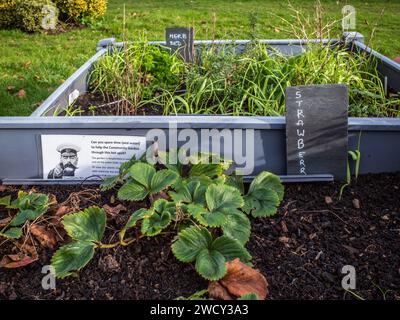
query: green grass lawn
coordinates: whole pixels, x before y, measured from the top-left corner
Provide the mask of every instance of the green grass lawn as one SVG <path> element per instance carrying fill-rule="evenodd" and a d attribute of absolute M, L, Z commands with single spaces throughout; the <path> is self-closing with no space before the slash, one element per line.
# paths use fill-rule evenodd
<path fill-rule="evenodd" d="M 96 42 L 100 39 L 110 37 L 122 38 L 123 4 L 126 3 L 126 15 L 128 35 L 129 39 L 134 39 L 144 34 L 150 40 L 160 40 L 164 38 L 165 27 L 194 25 L 197 39 L 211 39 L 215 30 L 215 38 L 231 38 L 244 39 L 249 37 L 249 15 L 254 12 L 257 17 L 257 37 L 262 38 L 290 38 L 283 30 L 283 23 L 279 17 L 283 17 L 290 20 L 290 13 L 287 2 L 280 0 L 253 0 L 233 1 L 207 0 L 181 1 L 161 0 L 157 1 L 143 0 L 109 0 L 109 8 L 103 20 L 94 26 L 56 35 L 28 34 L 15 30 L 0 30 L 1 49 L 0 62 L 0 116 L 27 116 L 85 61 L 95 52 Z M 375 34 L 369 45 L 391 58 L 400 55 L 400 1 L 387 1 L 383 0 L 367 1 L 354 0 L 350 2 L 346 1 L 321 1 L 327 18 L 333 21 L 341 18 L 341 8 L 348 2 L 357 9 L 357 30 L 368 38 L 375 26 Z M 293 6 L 311 14 L 314 6 L 314 0 L 291 0 Z M 18 97 L 14 94 L 21 89 L 26 91 L 25 97 Z"/>

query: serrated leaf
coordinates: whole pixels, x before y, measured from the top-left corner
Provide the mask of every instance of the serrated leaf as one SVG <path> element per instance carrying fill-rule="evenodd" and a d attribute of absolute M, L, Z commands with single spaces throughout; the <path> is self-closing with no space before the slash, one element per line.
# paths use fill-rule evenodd
<path fill-rule="evenodd" d="M 198 222 L 204 226 L 209 227 L 219 227 L 223 225 L 226 221 L 226 215 L 221 211 L 213 211 L 211 212 L 207 210 L 203 207 L 199 205 L 189 204 L 187 208 L 188 208 L 188 211 Z"/>
<path fill-rule="evenodd" d="M 139 183 L 147 189 L 150 189 L 151 185 L 151 181 L 156 172 L 155 168 L 151 165 L 147 163 L 138 162 L 131 166 L 129 170 L 130 177 Z"/>
<path fill-rule="evenodd" d="M 219 251 L 228 261 L 230 261 L 238 257 L 242 262 L 246 262 L 250 260 L 251 256 L 245 248 L 236 240 L 224 235 L 214 240 L 211 245 L 211 249 Z"/>
<path fill-rule="evenodd" d="M 118 191 L 118 197 L 120 200 L 139 201 L 143 200 L 149 194 L 149 190 L 144 186 L 135 181 L 131 180 L 129 180 L 125 182 L 125 183 Z"/>
<path fill-rule="evenodd" d="M 134 165 L 134 164 L 138 162 L 138 159 L 137 161 L 134 155 L 131 159 L 121 164 L 119 168 L 119 177 L 121 178 L 125 178 L 123 177 L 129 173 L 129 171 L 130 167 Z"/>
<path fill-rule="evenodd" d="M 20 228 L 9 228 L 9 229 L 2 233 L 0 233 L 0 236 L 2 236 L 9 239 L 17 239 L 21 237 L 22 235 L 22 229 Z"/>
<path fill-rule="evenodd" d="M 62 223 L 69 236 L 75 240 L 82 241 L 97 243 L 100 243 L 104 233 L 106 221 L 106 215 L 103 209 L 96 207 L 90 207 L 82 211 L 71 214 L 65 215 L 62 220 Z"/>
<path fill-rule="evenodd" d="M 112 176 L 114 177 L 110 177 L 104 178 L 100 186 L 101 191 L 106 191 L 110 190 L 116 186 L 119 181 L 119 176 Z"/>
<path fill-rule="evenodd" d="M 238 190 L 232 187 L 225 185 L 215 185 L 213 184 L 208 187 L 205 195 L 206 199 L 207 205 L 210 211 L 218 211 L 220 208 L 225 209 L 234 208 L 234 209 L 242 207 L 244 203 L 243 199 Z"/>
<path fill-rule="evenodd" d="M 18 194 L 18 198 L 16 199 L 12 202 L 12 206 L 19 208 L 20 210 L 29 209 L 34 210 L 39 207 L 44 207 L 47 205 L 48 201 L 48 196 L 44 194 L 37 193 L 33 193 L 27 194 L 24 192 L 19 192 Z"/>
<path fill-rule="evenodd" d="M 158 234 L 164 229 L 171 223 L 171 216 L 169 212 L 165 211 L 161 212 L 163 213 L 159 213 L 155 212 L 151 215 L 144 218 L 142 222 L 141 229 L 142 234 L 144 234 L 148 236 L 154 236 Z"/>
<path fill-rule="evenodd" d="M 153 214 L 152 213 L 152 211 L 144 208 L 141 208 L 133 213 L 130 217 L 127 223 L 124 228 L 125 229 L 132 228 L 136 226 L 137 221 L 141 220 L 142 219 L 147 215 Z"/>
<path fill-rule="evenodd" d="M 172 245 L 172 250 L 174 254 L 177 259 L 183 262 L 191 262 L 195 260 L 200 251 L 210 246 L 212 242 L 212 237 L 210 233 L 207 229 L 202 227 L 192 226 L 181 231 L 176 238 L 176 241 Z"/>
<path fill-rule="evenodd" d="M 90 242 L 79 241 L 75 241 L 59 248 L 53 256 L 51 260 L 51 266 L 54 267 L 55 273 L 58 278 L 63 278 L 67 276 L 72 274 L 72 271 L 77 271 L 81 269 L 88 264 L 89 261 L 93 258 L 95 245 Z"/>
<path fill-rule="evenodd" d="M 206 248 L 200 251 L 197 257 L 195 267 L 197 272 L 201 275 L 206 279 L 211 281 L 215 281 L 221 279 L 225 274 L 227 270 L 225 264 L 226 260 L 223 255 L 219 252 L 215 250 L 210 251 Z"/>
<path fill-rule="evenodd" d="M 211 178 L 217 177 L 223 174 L 224 169 L 223 165 L 219 164 L 204 164 L 200 163 L 192 166 L 189 171 L 188 175 L 191 176 L 207 176 Z"/>
<path fill-rule="evenodd" d="M 224 235 L 237 240 L 243 245 L 249 240 L 251 231 L 251 225 L 249 220 L 247 216 L 238 210 L 227 210 L 224 212 L 226 216 L 226 220 L 222 227 Z"/>
<path fill-rule="evenodd" d="M 0 198 L 0 205 L 5 206 L 10 206 L 11 202 L 11 195 L 10 195 Z"/>
<path fill-rule="evenodd" d="M 280 203 L 279 196 L 274 190 L 270 189 L 263 189 L 263 188 L 255 191 L 250 195 L 244 197 L 245 203 L 243 209 L 247 214 L 251 213 L 253 217 L 267 217 L 271 216 L 275 214 Z"/>
<path fill-rule="evenodd" d="M 284 192 L 284 187 L 281 182 L 279 176 L 273 174 L 269 172 L 262 172 L 256 176 L 250 185 L 248 195 L 252 195 L 253 192 L 262 189 L 270 189 L 276 192 L 279 198 L 279 202 L 283 200 Z"/>
<path fill-rule="evenodd" d="M 12 226 L 19 226 L 21 225 L 27 221 L 32 221 L 36 219 L 47 211 L 47 207 L 39 207 L 34 210 L 30 209 L 24 209 L 18 212 L 11 221 L 10 224 Z"/>
<path fill-rule="evenodd" d="M 153 193 L 157 193 L 165 189 L 170 186 L 176 182 L 179 176 L 177 173 L 171 170 L 167 169 L 162 169 L 164 170 L 157 171 L 155 175 L 153 177 L 151 181 L 151 192 Z"/>
<path fill-rule="evenodd" d="M 243 178 L 242 176 L 232 175 L 231 176 L 227 176 L 225 183 L 227 185 L 235 188 L 239 190 L 239 191 L 243 196 L 244 192 L 244 185 Z"/>

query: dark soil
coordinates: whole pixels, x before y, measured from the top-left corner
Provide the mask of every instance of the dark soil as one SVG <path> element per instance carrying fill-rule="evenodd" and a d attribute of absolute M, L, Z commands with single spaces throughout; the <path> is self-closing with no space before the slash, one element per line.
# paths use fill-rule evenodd
<path fill-rule="evenodd" d="M 343 265 L 353 265 L 356 271 L 356 289 L 351 291 L 365 299 L 400 299 L 400 173 L 362 176 L 344 191 L 343 199 L 338 201 L 339 183 L 286 185 L 285 198 L 276 217 L 252 221 L 252 237 L 247 247 L 253 256 L 253 263 L 266 277 L 269 283 L 269 299 L 357 299 L 354 295 L 341 289 L 341 281 L 344 276 L 341 272 Z M 0 299 L 173 299 L 179 296 L 186 296 L 206 287 L 207 283 L 198 276 L 192 266 L 178 262 L 170 251 L 171 236 L 167 235 L 149 239 L 140 239 L 138 243 L 127 247 L 97 251 L 93 260 L 76 276 L 57 281 L 57 290 L 47 292 L 41 288 L 42 266 L 48 264 L 53 252 L 41 249 L 39 261 L 20 269 L 0 269 Z M 110 220 L 105 237 L 106 243 L 115 241 L 117 228 L 139 204 L 131 204 L 127 211 Z M 74 191 L 82 190 L 82 187 L 59 187 L 37 187 L 37 191 L 50 192 L 56 195 L 59 202 L 63 201 Z M 0 256 L 11 253 L 13 245 L 9 242 L 0 246 Z M 95 200 L 100 206 L 109 202 L 113 196 L 110 192 L 101 195 L 101 199 Z M 82 207 L 91 205 L 93 200 L 80 202 Z M 15 193 L 16 189 L 1 194 Z M 0 212 L 0 220 L 4 216 L 5 212 Z"/>
<path fill-rule="evenodd" d="M 124 100 L 116 99 L 110 96 L 108 97 L 102 95 L 98 93 L 87 93 L 82 95 L 77 99 L 72 107 L 70 112 L 75 116 L 100 116 L 133 115 L 163 115 L 162 107 L 154 105 L 147 105 L 140 108 L 136 110 L 131 106 L 129 102 Z M 60 115 L 69 115 L 64 112 Z"/>

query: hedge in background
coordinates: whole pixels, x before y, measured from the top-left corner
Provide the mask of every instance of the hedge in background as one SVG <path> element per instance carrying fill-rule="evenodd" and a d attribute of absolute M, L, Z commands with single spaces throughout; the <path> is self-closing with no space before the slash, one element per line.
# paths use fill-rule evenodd
<path fill-rule="evenodd" d="M 23 30 L 28 32 L 32 32 L 39 31 L 43 29 L 48 29 L 53 28 L 57 24 L 58 18 L 58 10 L 55 4 L 50 0 L 33 0 L 29 1 L 18 1 L 16 5 L 16 14 L 18 22 L 19 27 Z"/>
<path fill-rule="evenodd" d="M 12 27 L 16 27 L 16 18 L 15 14 L 16 0 L 0 0 L 0 29 L 3 29 Z"/>
<path fill-rule="evenodd" d="M 64 19 L 68 20 L 77 21 L 81 21 L 84 19 L 94 20 L 100 17 L 105 14 L 107 6 L 107 0 L 56 0 L 56 3 L 62 14 Z"/>

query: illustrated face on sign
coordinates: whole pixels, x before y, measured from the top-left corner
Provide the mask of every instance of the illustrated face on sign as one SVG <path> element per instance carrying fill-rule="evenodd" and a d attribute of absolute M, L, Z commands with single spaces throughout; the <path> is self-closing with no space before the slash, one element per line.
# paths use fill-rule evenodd
<path fill-rule="evenodd" d="M 60 176 L 74 176 L 75 171 L 78 167 L 77 168 L 78 162 L 78 152 L 80 151 L 80 147 L 76 146 L 72 144 L 63 144 L 58 146 L 57 151 L 60 152 L 60 160 L 58 168 L 56 168 L 56 172 L 55 173 L 57 177 Z"/>
<path fill-rule="evenodd" d="M 69 168 L 72 169 L 76 169 L 77 167 L 78 159 L 76 151 L 71 149 L 67 149 L 62 153 L 61 154 L 61 162 L 65 170 Z"/>

